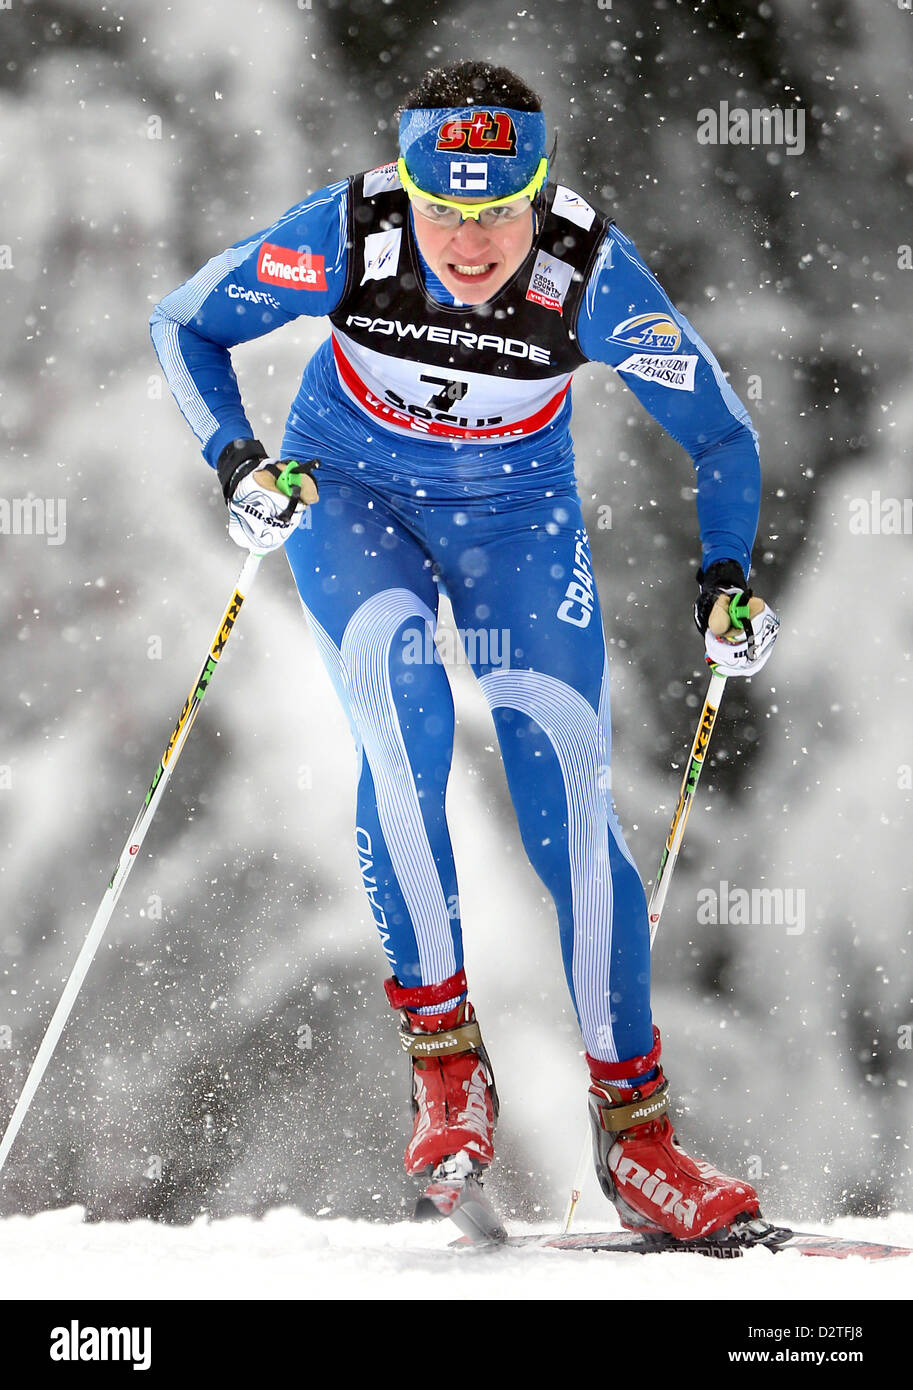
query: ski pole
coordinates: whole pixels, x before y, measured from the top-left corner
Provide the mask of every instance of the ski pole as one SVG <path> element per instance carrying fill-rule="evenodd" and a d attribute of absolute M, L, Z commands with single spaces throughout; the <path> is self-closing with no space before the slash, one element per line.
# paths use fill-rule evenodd
<path fill-rule="evenodd" d="M 170 776 L 187 740 L 189 733 L 262 559 L 262 555 L 252 552 L 246 559 L 200 672 L 183 705 L 146 795 L 109 882 L 90 929 L 35 1058 L 0 1145 L 0 1172 L 52 1056 L 90 966 L 155 814 Z"/>
<path fill-rule="evenodd" d="M 721 674 L 714 662 L 710 662 L 711 678 L 692 745 L 681 787 L 677 806 L 674 814 L 648 904 L 651 951 L 657 932 L 672 876 L 681 846 L 707 751 L 723 695 L 727 677 Z M 750 594 L 736 593 L 730 600 L 728 612 L 730 625 L 741 632 L 752 613 Z"/>
<path fill-rule="evenodd" d="M 712 674 L 683 778 L 678 800 L 648 903 L 648 918 L 650 925 L 650 946 L 652 950 L 674 869 L 683 840 L 684 833 L 725 687 L 727 677 L 720 674 L 714 663 L 710 663 Z M 565 1215 L 564 1234 L 569 1231 L 589 1168 L 590 1136 L 587 1130 L 575 1174 Z M 748 600 L 738 593 L 731 601 L 729 610 L 731 626 L 741 629 L 749 615 Z"/>
<path fill-rule="evenodd" d="M 682 844 L 687 823 L 727 679 L 713 667 L 712 673 L 682 783 L 677 804 L 648 903 L 651 950 L 655 940 L 672 876 Z"/>

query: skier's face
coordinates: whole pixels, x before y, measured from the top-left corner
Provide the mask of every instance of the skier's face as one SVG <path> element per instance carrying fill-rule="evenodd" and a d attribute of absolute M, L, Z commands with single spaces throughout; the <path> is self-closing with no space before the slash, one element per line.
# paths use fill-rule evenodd
<path fill-rule="evenodd" d="M 517 270 L 528 254 L 533 241 L 533 210 L 530 206 L 523 215 L 505 224 L 485 229 L 474 219 L 463 220 L 456 228 L 443 228 L 416 214 L 413 219 L 417 243 L 426 261 L 448 290 L 461 302 L 472 305 L 483 303 L 504 286 Z"/>

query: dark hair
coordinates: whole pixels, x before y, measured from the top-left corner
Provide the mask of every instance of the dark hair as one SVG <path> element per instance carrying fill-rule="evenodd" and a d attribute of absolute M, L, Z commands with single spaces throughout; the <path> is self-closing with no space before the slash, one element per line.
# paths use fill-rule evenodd
<path fill-rule="evenodd" d="M 429 70 L 418 85 L 407 95 L 397 114 L 409 109 L 446 107 L 455 108 L 473 105 L 500 106 L 519 111 L 536 112 L 542 110 L 541 99 L 523 80 L 507 68 L 484 62 L 466 60 Z"/>

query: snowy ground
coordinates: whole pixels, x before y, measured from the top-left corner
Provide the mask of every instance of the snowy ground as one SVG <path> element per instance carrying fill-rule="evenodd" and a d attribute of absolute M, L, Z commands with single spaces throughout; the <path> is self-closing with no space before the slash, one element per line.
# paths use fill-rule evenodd
<path fill-rule="evenodd" d="M 913 1259 L 870 1262 L 859 1258 L 835 1260 L 757 1250 L 728 1262 L 679 1253 L 647 1257 L 522 1249 L 456 1253 L 447 1249 L 451 1227 L 312 1219 L 291 1208 L 272 1211 L 262 1220 L 239 1218 L 178 1228 L 146 1222 L 84 1224 L 80 1207 L 0 1221 L 0 1277 L 10 1296 L 19 1299 L 241 1299 L 245 1300 L 465 1298 L 500 1300 L 535 1299 L 790 1300 L 895 1300 L 913 1297 Z M 843 1218 L 820 1231 L 913 1247 L 913 1214 L 896 1214 L 881 1220 Z"/>

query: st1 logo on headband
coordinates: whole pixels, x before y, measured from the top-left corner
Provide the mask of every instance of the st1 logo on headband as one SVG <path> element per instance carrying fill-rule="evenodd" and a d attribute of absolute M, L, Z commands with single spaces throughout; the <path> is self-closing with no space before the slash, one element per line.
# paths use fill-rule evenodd
<path fill-rule="evenodd" d="M 516 154 L 516 133 L 512 117 L 503 111 L 478 110 L 469 118 L 449 118 L 439 127 L 436 151 L 452 151 L 466 150 L 512 156 Z"/>

